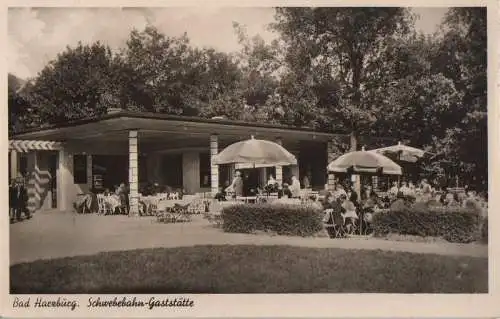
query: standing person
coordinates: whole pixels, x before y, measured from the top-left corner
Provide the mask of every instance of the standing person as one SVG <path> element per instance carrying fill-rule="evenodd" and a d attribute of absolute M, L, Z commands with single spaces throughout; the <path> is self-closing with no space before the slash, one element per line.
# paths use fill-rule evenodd
<path fill-rule="evenodd" d="M 253 186 L 250 180 L 250 177 L 248 173 L 244 173 L 242 181 L 243 181 L 243 196 L 252 196 L 251 194 L 252 190 L 252 186 Z"/>
<path fill-rule="evenodd" d="M 28 198 L 27 191 L 24 184 L 24 177 L 18 177 L 14 186 L 13 191 L 12 197 L 13 203 L 13 209 L 14 217 L 17 221 L 21 221 L 21 214 L 24 213 L 27 219 L 31 218 L 31 214 L 27 208 L 27 204 Z"/>
<path fill-rule="evenodd" d="M 428 183 L 427 179 L 423 179 L 421 183 L 421 198 L 423 201 L 427 201 L 431 198 L 432 188 L 430 184 Z"/>
<path fill-rule="evenodd" d="M 117 189 L 116 190 L 116 195 L 118 195 L 122 212 L 123 214 L 123 210 L 124 208 L 126 209 L 126 213 L 128 213 L 129 209 L 128 192 L 128 190 L 125 184 L 126 183 L 121 183 Z"/>
<path fill-rule="evenodd" d="M 241 172 L 240 171 L 236 171 L 235 174 L 235 176 L 231 184 L 226 188 L 226 192 L 230 192 L 234 193 L 234 196 L 243 196 L 243 180 L 241 176 Z"/>
<path fill-rule="evenodd" d="M 300 183 L 298 179 L 295 175 L 292 175 L 291 180 L 291 184 L 289 188 L 291 193 L 291 197 L 294 198 L 299 198 L 301 189 Z"/>
<path fill-rule="evenodd" d="M 347 199 L 350 201 L 357 207 L 359 206 L 359 196 L 355 190 L 353 186 L 350 186 L 347 192 Z"/>
<path fill-rule="evenodd" d="M 303 187 L 306 189 L 310 188 L 311 184 L 310 186 L 310 180 L 308 176 L 306 174 L 303 179 Z"/>
<path fill-rule="evenodd" d="M 16 179 L 12 178 L 10 181 L 9 188 L 9 219 L 13 219 L 15 215 L 14 209 L 15 195 L 16 194 L 15 191 Z"/>

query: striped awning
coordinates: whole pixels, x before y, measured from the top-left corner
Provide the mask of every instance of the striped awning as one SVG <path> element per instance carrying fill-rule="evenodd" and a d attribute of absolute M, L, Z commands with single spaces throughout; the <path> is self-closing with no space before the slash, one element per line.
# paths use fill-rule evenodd
<path fill-rule="evenodd" d="M 51 151 L 56 150 L 60 150 L 63 146 L 61 142 L 50 141 L 30 140 L 9 140 L 9 150 L 14 150 L 18 152 L 25 152 L 41 150 Z"/>

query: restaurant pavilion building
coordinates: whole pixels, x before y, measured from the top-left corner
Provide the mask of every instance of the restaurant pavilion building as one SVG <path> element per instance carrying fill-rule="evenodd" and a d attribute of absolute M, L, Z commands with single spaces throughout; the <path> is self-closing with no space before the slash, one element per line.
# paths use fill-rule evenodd
<path fill-rule="evenodd" d="M 228 145 L 249 138 L 252 134 L 255 138 L 271 140 L 281 144 L 297 158 L 298 164 L 293 166 L 252 169 L 247 172 L 260 184 L 265 183 L 269 174 L 273 174 L 278 182 L 287 181 L 293 174 L 301 179 L 307 174 L 313 189 L 322 189 L 329 180 L 326 169 L 328 162 L 340 154 L 334 154 L 334 139 L 342 135 L 285 126 L 227 120 L 222 118 L 206 119 L 150 113 L 133 112 L 122 110 L 110 110 L 108 114 L 95 118 L 82 119 L 59 125 L 23 132 L 11 137 L 9 141 L 9 175 L 12 179 L 21 174 L 26 178 L 29 197 L 28 207 L 33 211 L 49 209 L 70 210 L 78 195 L 93 190 L 111 189 L 121 183 L 128 183 L 130 191 L 130 206 L 131 214 L 137 213 L 140 184 L 148 182 L 184 189 L 188 194 L 214 192 L 232 180 L 235 169 L 246 169 L 237 165 L 212 165 L 211 158 Z"/>

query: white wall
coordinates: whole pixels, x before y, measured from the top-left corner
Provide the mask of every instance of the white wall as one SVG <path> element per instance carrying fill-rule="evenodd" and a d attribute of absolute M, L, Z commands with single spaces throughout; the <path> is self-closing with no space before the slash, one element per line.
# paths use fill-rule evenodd
<path fill-rule="evenodd" d="M 195 193 L 200 191 L 200 167 L 199 152 L 190 151 L 183 153 L 183 187 L 188 193 Z"/>

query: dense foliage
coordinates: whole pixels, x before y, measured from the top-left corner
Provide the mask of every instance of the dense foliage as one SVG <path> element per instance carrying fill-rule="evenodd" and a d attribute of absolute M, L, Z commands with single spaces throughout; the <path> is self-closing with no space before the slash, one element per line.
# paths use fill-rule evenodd
<path fill-rule="evenodd" d="M 408 8 L 276 8 L 275 21 L 271 26 L 279 37 L 270 44 L 258 36 L 249 37 L 243 25 L 233 25 L 242 47 L 241 52 L 227 53 L 208 48 L 197 48 L 190 44 L 188 36 L 168 37 L 152 26 L 132 31 L 126 45 L 118 52 L 113 52 L 104 44 L 96 43 L 68 48 L 21 89 L 9 86 L 10 133 L 24 129 L 89 116 L 100 116 L 108 107 L 202 117 L 225 116 L 230 119 L 288 124 L 351 134 L 351 140 L 339 141 L 339 152 L 366 144 L 370 148 L 402 141 L 413 146 L 426 149 L 435 155 L 431 161 L 422 165 L 429 178 L 439 174 L 449 179 L 456 175 L 464 176 L 467 184 L 485 189 L 487 179 L 487 33 L 485 8 L 450 8 L 439 31 L 432 35 L 419 34 L 415 29 L 415 18 Z"/>
<path fill-rule="evenodd" d="M 372 227 L 374 231 L 375 236 L 384 236 L 392 233 L 404 235 L 413 235 L 425 237 L 440 237 L 450 242 L 461 243 L 468 243 L 479 240 L 485 235 L 483 226 L 483 222 L 479 213 L 474 210 L 469 208 L 425 207 L 425 209 L 413 208 L 404 208 L 396 210 L 383 211 L 374 215 Z"/>
<path fill-rule="evenodd" d="M 310 205 L 274 204 L 242 204 L 225 207 L 222 212 L 223 226 L 223 230 L 227 232 L 250 233 L 257 231 L 265 231 L 274 232 L 279 235 L 302 236 L 311 236 L 319 232 L 323 227 L 322 219 L 323 215 L 321 210 L 318 206 Z"/>

